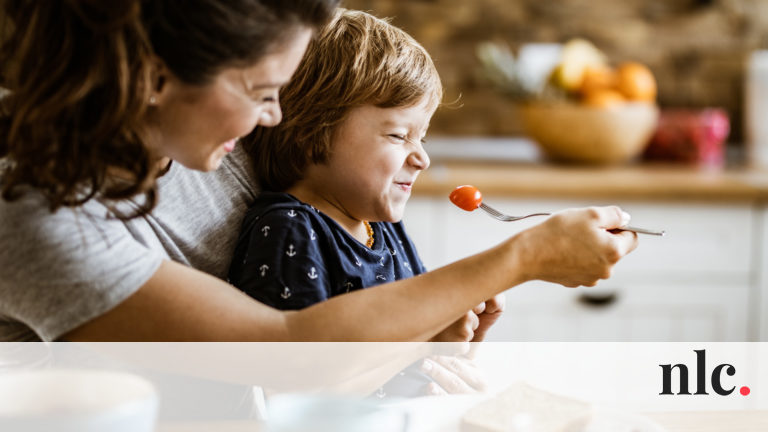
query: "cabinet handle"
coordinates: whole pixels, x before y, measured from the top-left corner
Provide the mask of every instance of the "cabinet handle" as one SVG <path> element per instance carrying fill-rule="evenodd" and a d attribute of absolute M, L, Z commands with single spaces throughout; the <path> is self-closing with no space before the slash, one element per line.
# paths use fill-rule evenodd
<path fill-rule="evenodd" d="M 616 303 L 619 297 L 618 290 L 611 290 L 607 292 L 591 293 L 587 291 L 580 293 L 577 297 L 578 302 L 586 306 L 594 308 L 604 308 Z"/>

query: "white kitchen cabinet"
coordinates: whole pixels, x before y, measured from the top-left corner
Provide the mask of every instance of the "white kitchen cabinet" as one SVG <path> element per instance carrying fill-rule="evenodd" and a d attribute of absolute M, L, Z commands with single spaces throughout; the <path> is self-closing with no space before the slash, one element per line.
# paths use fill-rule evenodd
<path fill-rule="evenodd" d="M 768 310 L 767 282 L 763 272 L 768 266 L 768 259 L 762 251 L 762 245 L 768 244 L 768 235 L 763 229 L 768 220 L 765 212 L 747 203 L 657 203 L 642 201 L 617 202 L 511 199 L 500 196 L 484 196 L 484 202 L 512 215 L 590 205 L 618 204 L 632 215 L 632 225 L 666 230 L 668 235 L 663 238 L 641 235 L 639 248 L 615 266 L 613 277 L 592 288 L 571 289 L 539 281 L 531 282 L 507 291 L 507 311 L 488 335 L 488 340 L 521 341 L 727 341 L 768 340 L 768 320 L 759 321 L 762 311 Z M 432 269 L 488 248 L 521 230 L 540 222 L 541 218 L 509 223 L 498 222 L 479 211 L 466 212 L 452 205 L 446 197 L 414 196 L 408 204 L 404 221 L 427 267 Z"/>
<path fill-rule="evenodd" d="M 760 341 L 768 341 L 768 209 L 763 206 L 757 218 L 758 227 L 755 237 L 759 243 L 755 248 L 755 260 L 756 266 L 762 270 L 755 273 L 755 292 L 754 299 L 751 303 L 750 313 L 753 318 L 753 325 Z"/>

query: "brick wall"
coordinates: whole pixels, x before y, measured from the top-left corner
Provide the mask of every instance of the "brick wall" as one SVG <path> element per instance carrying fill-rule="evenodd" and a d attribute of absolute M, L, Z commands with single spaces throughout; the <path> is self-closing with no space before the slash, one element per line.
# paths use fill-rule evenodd
<path fill-rule="evenodd" d="M 513 49 L 530 42 L 562 42 L 577 36 L 591 40 L 615 62 L 635 60 L 645 63 L 654 71 L 659 82 L 659 102 L 661 106 L 688 107 L 721 106 L 731 114 L 734 129 L 730 141 L 741 141 L 741 118 L 745 62 L 751 50 L 768 47 L 768 1 L 763 0 L 404 0 L 343 0 L 344 7 L 366 10 L 380 17 L 392 17 L 392 22 L 410 33 L 430 51 L 442 76 L 448 102 L 460 97 L 461 108 L 441 108 L 433 120 L 430 134 L 489 135 L 515 134 L 520 132 L 513 104 L 478 76 L 474 51 L 476 43 L 487 40 L 505 40 Z"/>

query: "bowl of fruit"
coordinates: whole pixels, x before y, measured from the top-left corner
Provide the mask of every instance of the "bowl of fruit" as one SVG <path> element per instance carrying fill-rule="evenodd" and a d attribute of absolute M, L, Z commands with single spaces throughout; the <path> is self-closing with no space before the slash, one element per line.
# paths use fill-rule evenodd
<path fill-rule="evenodd" d="M 525 104 L 520 110 L 523 125 L 526 132 L 539 146 L 549 159 L 557 161 L 596 164 L 611 164 L 622 163 L 633 159 L 642 154 L 655 130 L 659 112 L 655 105 L 646 103 L 626 103 L 608 108 L 562 103 L 546 103 L 541 102 Z"/>
<path fill-rule="evenodd" d="M 520 118 L 525 133 L 535 141 L 549 158 L 558 161 L 597 164 L 612 164 L 626 162 L 641 155 L 656 130 L 660 112 L 656 104 L 657 84 L 654 75 L 647 66 L 637 62 L 626 62 L 614 66 L 609 63 L 606 56 L 590 42 L 582 39 L 575 39 L 563 45 L 558 58 L 540 88 L 535 89 L 520 84 L 515 88 L 528 90 L 520 100 Z"/>

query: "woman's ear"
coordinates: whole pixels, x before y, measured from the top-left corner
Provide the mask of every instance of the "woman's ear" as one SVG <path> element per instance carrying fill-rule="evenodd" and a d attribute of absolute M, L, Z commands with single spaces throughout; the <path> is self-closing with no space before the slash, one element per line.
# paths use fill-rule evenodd
<path fill-rule="evenodd" d="M 170 72 L 161 59 L 155 57 L 152 62 L 150 74 L 150 85 L 151 85 L 148 103 L 153 106 L 160 104 L 168 92 L 168 84 Z"/>

